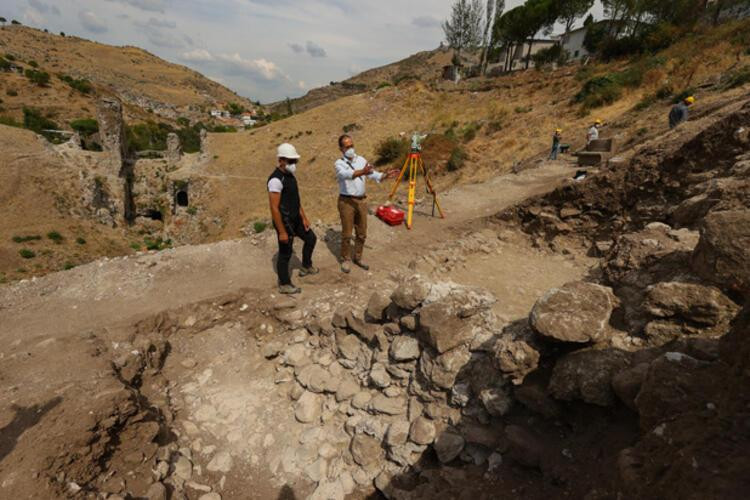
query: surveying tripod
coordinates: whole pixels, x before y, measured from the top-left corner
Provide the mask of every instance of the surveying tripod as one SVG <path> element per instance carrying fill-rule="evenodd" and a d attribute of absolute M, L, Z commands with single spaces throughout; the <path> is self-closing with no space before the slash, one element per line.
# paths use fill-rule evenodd
<path fill-rule="evenodd" d="M 393 187 L 389 197 L 390 202 L 393 198 L 408 169 L 409 177 L 408 208 L 407 215 L 407 229 L 412 229 L 413 213 L 416 197 L 417 174 L 421 171 L 426 183 L 427 188 L 427 192 L 433 196 L 433 204 L 432 215 L 434 216 L 436 207 L 441 218 L 445 218 L 437 198 L 437 194 L 433 187 L 429 176 L 426 171 L 422 157 L 420 142 L 425 136 L 415 133 L 412 138 L 411 152 L 407 157 L 404 165 Z"/>

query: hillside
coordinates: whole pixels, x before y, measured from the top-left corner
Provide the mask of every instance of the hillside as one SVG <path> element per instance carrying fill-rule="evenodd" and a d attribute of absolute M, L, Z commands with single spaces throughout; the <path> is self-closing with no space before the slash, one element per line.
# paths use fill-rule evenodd
<path fill-rule="evenodd" d="M 235 102 L 252 109 L 252 103 L 223 86 L 186 67 L 165 61 L 138 47 L 115 47 L 71 36 L 61 36 L 22 26 L 5 26 L 0 29 L 0 55 L 10 55 L 18 65 L 25 69 L 33 69 L 29 62 L 33 61 L 38 64 L 38 70 L 52 74 L 50 85 L 45 87 L 35 85 L 22 75 L 0 72 L 0 90 L 6 115 L 20 117 L 22 107 L 32 105 L 43 109 L 57 117 L 61 122 L 88 117 L 95 107 L 92 98 L 99 94 L 117 96 L 126 104 L 127 118 L 134 120 L 158 117 L 172 122 L 181 116 L 191 119 L 206 119 L 208 109 L 217 103 Z M 77 91 L 59 79 L 59 75 L 88 80 L 95 87 L 89 96 Z"/>
<path fill-rule="evenodd" d="M 420 52 L 397 62 L 368 70 L 340 82 L 331 82 L 328 86 L 312 89 L 304 96 L 290 100 L 292 108 L 295 113 L 300 113 L 347 96 L 393 85 L 408 80 L 434 81 L 439 79 L 442 73 L 442 68 L 450 63 L 453 54 L 451 50 L 445 49 L 435 49 L 437 50 Z M 269 104 L 270 110 L 284 113 L 288 112 L 289 103 L 285 101 Z"/>

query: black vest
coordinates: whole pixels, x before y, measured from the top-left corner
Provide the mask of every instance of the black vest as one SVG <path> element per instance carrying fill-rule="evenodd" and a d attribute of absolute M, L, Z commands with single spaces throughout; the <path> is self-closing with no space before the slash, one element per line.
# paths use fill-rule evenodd
<path fill-rule="evenodd" d="M 268 183 L 272 179 L 276 178 L 282 182 L 283 188 L 281 193 L 280 210 L 284 222 L 291 221 L 299 219 L 301 205 L 298 186 L 295 176 L 291 174 L 285 173 L 276 168 L 273 173 L 269 176 Z"/>

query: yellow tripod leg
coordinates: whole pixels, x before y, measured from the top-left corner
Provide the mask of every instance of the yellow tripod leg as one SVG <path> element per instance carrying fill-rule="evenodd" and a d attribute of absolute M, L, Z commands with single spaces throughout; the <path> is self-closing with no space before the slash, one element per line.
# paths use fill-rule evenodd
<path fill-rule="evenodd" d="M 395 182 L 393 187 L 389 196 L 389 201 L 391 201 L 395 194 L 401 182 L 410 163 L 410 154 L 406 159 L 405 163 L 401 170 L 400 174 Z"/>
<path fill-rule="evenodd" d="M 417 155 L 411 155 L 409 169 L 410 180 L 409 184 L 408 203 L 407 229 L 412 229 L 413 213 L 415 204 L 416 192 L 417 164 Z"/>

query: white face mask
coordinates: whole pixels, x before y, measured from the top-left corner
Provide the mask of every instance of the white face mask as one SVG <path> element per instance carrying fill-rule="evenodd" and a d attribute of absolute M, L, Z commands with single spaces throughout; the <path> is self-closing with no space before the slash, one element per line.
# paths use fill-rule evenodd
<path fill-rule="evenodd" d="M 295 164 L 287 164 L 285 167 L 286 172 L 289 174 L 294 175 L 296 171 L 297 167 L 297 165 Z"/>
<path fill-rule="evenodd" d="M 347 149 L 344 154 L 344 155 L 347 159 L 354 160 L 352 159 L 356 158 L 356 153 L 354 147 Z"/>

